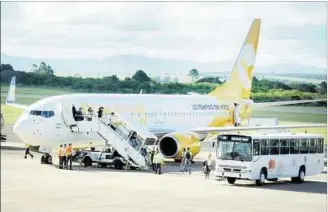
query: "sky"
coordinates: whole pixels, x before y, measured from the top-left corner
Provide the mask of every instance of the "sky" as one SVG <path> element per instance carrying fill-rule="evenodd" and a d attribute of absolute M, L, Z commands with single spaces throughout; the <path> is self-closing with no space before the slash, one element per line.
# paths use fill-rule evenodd
<path fill-rule="evenodd" d="M 69 2 L 1 2 L 1 52 L 14 56 L 20 56 L 38 58 L 85 58 L 99 59 L 116 55 L 137 55 L 158 58 L 166 58 L 185 59 L 195 62 L 230 62 L 236 59 L 251 24 L 254 18 L 261 18 L 262 22 L 256 66 L 265 66 L 284 63 L 293 63 L 301 65 L 309 65 L 321 68 L 326 68 L 326 26 L 326 2 L 214 2 L 210 3 L 200 2 Z"/>

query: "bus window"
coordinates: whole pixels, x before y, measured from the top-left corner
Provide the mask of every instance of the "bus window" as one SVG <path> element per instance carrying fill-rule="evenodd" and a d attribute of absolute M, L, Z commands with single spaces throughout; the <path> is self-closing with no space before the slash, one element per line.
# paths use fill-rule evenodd
<path fill-rule="evenodd" d="M 287 139 L 280 139 L 280 154 L 289 154 L 289 140 Z"/>
<path fill-rule="evenodd" d="M 267 139 L 262 139 L 261 142 L 261 155 L 268 155 L 269 153 L 269 147 L 270 149 L 269 144 L 269 140 Z"/>
<path fill-rule="evenodd" d="M 290 154 L 299 154 L 299 140 L 295 139 L 291 139 L 290 142 Z"/>
<path fill-rule="evenodd" d="M 319 140 L 318 138 L 317 147 L 317 153 L 323 153 L 323 140 L 321 137 Z"/>
<path fill-rule="evenodd" d="M 254 140 L 253 141 L 253 155 L 260 155 L 260 140 L 258 139 Z"/>
<path fill-rule="evenodd" d="M 301 139 L 300 142 L 300 154 L 307 154 L 308 152 L 308 139 Z"/>
<path fill-rule="evenodd" d="M 279 153 L 279 140 L 277 139 L 270 139 L 270 155 L 278 155 Z"/>
<path fill-rule="evenodd" d="M 310 139 L 309 144 L 309 153 L 316 153 L 317 149 L 316 151 L 316 147 L 317 139 L 312 139 L 314 138 Z"/>

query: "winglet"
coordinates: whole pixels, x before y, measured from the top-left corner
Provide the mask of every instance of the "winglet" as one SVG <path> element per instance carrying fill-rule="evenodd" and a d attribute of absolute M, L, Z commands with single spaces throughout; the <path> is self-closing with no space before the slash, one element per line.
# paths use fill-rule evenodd
<path fill-rule="evenodd" d="M 6 100 L 6 104 L 10 103 L 14 103 L 15 101 L 15 96 L 16 80 L 16 76 L 13 76 L 11 80 L 10 85 L 7 96 Z"/>

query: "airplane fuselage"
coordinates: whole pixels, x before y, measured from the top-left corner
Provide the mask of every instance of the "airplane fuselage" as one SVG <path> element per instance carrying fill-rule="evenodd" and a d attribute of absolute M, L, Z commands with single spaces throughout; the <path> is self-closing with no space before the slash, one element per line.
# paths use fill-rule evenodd
<path fill-rule="evenodd" d="M 62 143 L 84 144 L 91 141 L 95 144 L 104 144 L 104 141 L 95 133 L 72 133 L 67 126 L 67 117 L 72 115 L 71 104 L 77 108 L 82 107 L 87 108 L 91 106 L 96 113 L 99 107 L 104 107 L 104 113 L 116 112 L 123 116 L 126 120 L 137 120 L 139 124 L 143 124 L 151 132 L 155 134 L 165 134 L 173 132 L 186 132 L 191 128 L 210 126 L 221 126 L 233 124 L 233 101 L 219 101 L 215 97 L 202 95 L 162 95 L 140 94 L 74 94 L 68 95 L 50 97 L 39 101 L 30 106 L 16 123 L 13 129 L 24 142 L 34 145 L 42 145 L 52 147 L 57 147 Z M 242 100 L 235 100 L 240 102 Z"/>

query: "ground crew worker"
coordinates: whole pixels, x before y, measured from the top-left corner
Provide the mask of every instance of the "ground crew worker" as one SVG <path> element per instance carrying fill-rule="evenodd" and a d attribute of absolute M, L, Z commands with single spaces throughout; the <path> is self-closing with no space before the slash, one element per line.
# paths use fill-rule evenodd
<path fill-rule="evenodd" d="M 151 164 L 153 171 L 157 170 L 154 168 L 156 168 L 153 162 L 154 156 L 156 152 L 155 149 L 155 148 L 154 146 L 152 151 L 151 152 L 151 156 L 150 154 L 151 160 L 152 166 Z"/>
<path fill-rule="evenodd" d="M 63 169 L 66 169 L 66 150 L 65 152 L 66 148 L 66 144 L 65 143 L 61 149 L 61 155 L 63 167 Z"/>
<path fill-rule="evenodd" d="M 157 148 L 156 154 L 155 154 L 153 159 L 153 163 L 155 166 L 155 173 L 161 175 L 159 174 L 163 174 L 162 173 L 161 169 L 164 162 L 162 155 L 160 154 L 158 149 Z"/>
<path fill-rule="evenodd" d="M 26 145 L 27 148 L 26 149 L 24 159 L 28 158 L 27 157 L 27 155 L 31 155 L 29 156 L 33 159 L 34 156 L 30 153 L 30 145 Z"/>
<path fill-rule="evenodd" d="M 62 169 L 63 168 L 62 163 L 62 154 L 61 153 L 63 145 L 60 145 L 58 152 L 59 164 L 59 169 Z"/>
<path fill-rule="evenodd" d="M 72 145 L 70 142 L 69 144 L 66 148 L 66 169 L 72 170 Z M 68 168 L 68 163 L 69 165 L 70 168 Z"/>

